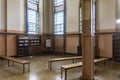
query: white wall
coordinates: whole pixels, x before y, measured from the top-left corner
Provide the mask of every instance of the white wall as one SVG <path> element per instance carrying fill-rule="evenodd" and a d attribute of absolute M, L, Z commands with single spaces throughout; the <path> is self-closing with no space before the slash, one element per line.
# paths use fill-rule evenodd
<path fill-rule="evenodd" d="M 51 3 L 50 5 L 50 0 L 44 0 L 44 4 L 43 17 L 44 17 L 43 20 L 43 25 L 44 23 L 43 29 L 43 33 L 50 33 L 51 29 L 50 28 L 50 20 L 53 20 L 49 18 L 51 17 L 49 16 L 53 16 L 51 15 L 50 14 L 50 7 Z"/>
<path fill-rule="evenodd" d="M 116 28 L 116 24 L 115 26 L 116 22 L 116 6 L 115 8 L 116 4 L 116 0 L 96 0 L 97 2 L 97 29 L 100 30 L 111 29 L 115 29 Z"/>
<path fill-rule="evenodd" d="M 66 0 L 66 32 L 69 32 L 67 33 L 72 32 L 78 32 L 79 18 L 79 0 Z"/>
<path fill-rule="evenodd" d="M 22 31 L 26 31 L 26 13 L 25 0 L 20 0 L 20 30 Z"/>
<path fill-rule="evenodd" d="M 79 0 L 66 0 L 66 24 L 65 28 L 66 26 L 66 31 L 67 33 L 71 33 L 76 32 L 74 33 L 78 32 L 79 18 Z M 48 0 L 51 2 L 49 4 L 51 5 L 47 6 L 44 5 L 45 8 L 43 9 L 47 8 L 45 9 L 48 9 L 49 12 L 43 15 L 47 15 L 43 17 L 45 18 L 44 19 L 50 18 L 50 20 L 48 21 L 44 20 L 44 25 L 44 31 L 48 32 L 53 33 L 53 28 L 54 28 L 52 24 L 53 24 L 53 18 L 52 7 L 51 3 L 52 5 L 52 0 Z M 51 24 L 46 24 L 45 23 L 47 23 L 47 22 Z M 43 11 L 46 12 L 48 11 Z M 48 16 L 49 15 L 51 16 Z"/>
<path fill-rule="evenodd" d="M 116 0 L 116 22 L 119 18 L 120 20 L 120 0 Z M 120 23 L 116 23 L 116 27 L 119 32 L 120 30 Z"/>
<path fill-rule="evenodd" d="M 25 16 L 24 12 L 25 8 L 24 7 L 24 0 L 7 0 L 7 30 L 11 30 L 20 31 L 26 31 L 24 29 L 25 25 L 24 27 L 25 23 L 25 21 L 24 14 Z"/>
<path fill-rule="evenodd" d="M 6 22 L 6 18 L 5 9 L 6 8 L 5 5 L 6 7 L 5 2 L 7 0 L 0 0 L 0 30 L 5 30 L 6 24 L 5 26 Z"/>
<path fill-rule="evenodd" d="M 40 28 L 38 29 L 40 29 L 40 33 L 43 33 L 43 25 L 44 27 L 43 22 L 43 0 L 40 0 L 40 4 L 39 8 L 40 12 L 40 22 L 39 20 L 40 24 Z"/>
<path fill-rule="evenodd" d="M 1 30 L 6 30 L 11 31 L 9 30 L 14 31 L 20 31 L 25 32 L 26 30 L 26 10 L 25 1 L 27 0 L 0 0 L 0 30 L 3 29 Z M 43 32 L 43 0 L 40 0 L 40 29 L 41 31 L 39 32 Z M 49 27 L 49 22 L 48 24 L 49 20 L 46 18 L 50 18 L 46 16 L 47 15 L 48 15 L 49 12 L 46 12 L 48 10 L 50 9 L 48 9 L 46 10 L 45 11 L 46 14 L 45 16 L 46 20 L 45 18 L 45 23 L 44 23 L 46 28 L 44 29 L 46 30 L 51 30 L 46 27 Z M 47 6 L 47 4 L 44 5 Z M 7 14 L 6 12 L 7 10 Z M 49 31 L 45 31 L 47 32 Z M 48 6 L 49 8 L 49 5 Z"/>

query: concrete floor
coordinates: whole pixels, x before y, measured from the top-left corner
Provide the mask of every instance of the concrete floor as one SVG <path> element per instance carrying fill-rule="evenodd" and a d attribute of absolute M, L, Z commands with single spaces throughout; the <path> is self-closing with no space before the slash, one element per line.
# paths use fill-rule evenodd
<path fill-rule="evenodd" d="M 8 65 L 0 66 L 0 80 L 61 80 L 60 69 L 60 65 L 62 65 L 72 63 L 71 61 L 59 62 L 54 63 L 53 66 L 53 70 L 51 71 L 48 70 L 48 59 L 54 58 L 58 58 L 62 56 L 55 56 L 51 55 L 53 56 L 45 55 L 47 56 L 43 55 L 45 56 L 38 56 L 32 57 L 30 58 L 31 66 L 30 72 L 27 72 L 23 74 L 22 71 L 22 65 L 17 63 L 14 64 L 16 65 L 9 67 L 6 66 Z M 120 80 L 120 63 L 111 61 L 110 62 L 106 62 L 106 65 L 103 64 L 103 62 L 95 64 L 95 80 Z M 79 80 L 80 74 L 81 76 L 82 68 L 75 68 L 77 69 L 72 69 L 68 71 L 68 80 Z M 64 80 L 63 78 L 62 80 Z"/>

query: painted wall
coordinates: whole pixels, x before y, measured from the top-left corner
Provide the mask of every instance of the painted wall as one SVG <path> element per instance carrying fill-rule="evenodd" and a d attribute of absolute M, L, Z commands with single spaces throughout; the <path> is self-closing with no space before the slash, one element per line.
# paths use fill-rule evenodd
<path fill-rule="evenodd" d="M 66 36 L 66 45 L 65 43 L 66 47 L 66 53 L 78 54 L 77 53 L 77 48 L 79 44 L 79 36 L 77 35 L 70 35 Z"/>
<path fill-rule="evenodd" d="M 8 30 L 12 31 L 10 30 L 14 31 L 12 30 L 17 31 L 23 31 L 24 33 L 25 29 L 24 26 L 25 28 L 25 21 L 24 14 L 25 16 L 24 12 L 25 8 L 24 7 L 24 0 L 7 0 L 7 30 L 10 31 Z"/>
<path fill-rule="evenodd" d="M 113 47 L 112 40 L 112 34 L 102 34 L 104 35 L 99 35 L 98 43 L 99 45 L 98 44 L 99 50 L 99 56 L 102 57 L 108 57 L 112 58 L 113 56 L 113 49 L 112 45 Z"/>
<path fill-rule="evenodd" d="M 116 22 L 119 18 L 120 20 L 120 0 L 116 0 Z M 116 28 L 119 33 L 120 30 L 120 23 L 116 23 Z"/>
<path fill-rule="evenodd" d="M 66 27 L 65 25 L 66 29 L 66 33 L 74 33 L 72 32 L 78 33 L 79 18 L 79 0 L 66 0 Z M 49 22 L 48 21 L 44 20 L 44 30 L 49 31 L 51 33 L 53 33 L 53 24 L 52 24 L 53 22 L 52 17 L 53 19 L 53 14 L 52 10 L 53 12 L 52 7 L 54 7 L 50 4 L 52 4 L 52 0 L 50 0 L 46 2 L 49 2 L 49 5 L 44 8 L 45 9 L 46 8 L 45 12 L 44 10 L 45 14 L 44 17 L 46 18 L 43 18 L 49 20 Z M 47 0 L 43 1 L 45 2 Z M 48 19 L 49 17 L 50 19 L 51 20 Z M 50 26 L 50 31 L 49 29 Z M 46 22 L 47 24 L 45 24 Z M 47 23 L 51 23 L 49 24 Z M 49 13 L 46 13 L 47 12 Z"/>
<path fill-rule="evenodd" d="M 24 32 L 25 30 L 25 5 L 24 1 L 26 0 L 7 0 L 7 29 L 8 31 L 17 32 Z M 115 31 L 115 21 L 116 17 L 115 6 L 115 0 L 97 0 L 97 29 L 103 31 Z M 79 19 L 78 15 L 79 5 L 79 0 L 66 0 L 66 33 L 69 34 L 74 33 L 78 33 L 78 29 Z M 40 23 L 41 27 L 41 33 L 53 33 L 53 29 L 52 22 L 53 22 L 52 17 L 52 8 L 51 3 L 52 5 L 52 0 L 40 0 L 41 4 L 40 5 L 40 11 L 41 19 Z M 66 52 L 71 53 L 76 53 L 78 44 L 78 37 L 68 37 L 66 39 L 66 46 L 69 46 L 66 49 Z M 5 25 L 6 24 L 5 17 L 5 0 L 0 0 L 0 29 L 4 29 L 6 28 Z M 7 40 L 8 46 L 8 50 L 10 50 L 14 52 L 15 49 L 15 45 L 13 42 L 13 46 L 14 46 L 11 50 L 9 45 L 11 41 L 8 41 L 12 39 L 15 40 L 15 36 L 9 36 Z M 74 38 L 74 41 L 77 42 L 73 45 L 69 43 L 72 43 L 70 42 L 72 38 Z M 61 41 L 57 39 L 63 39 L 58 37 L 57 38 L 55 38 L 59 41 L 57 42 Z M 1 37 L 1 41 L 2 41 L 4 37 Z M 59 46 L 61 45 L 58 45 L 59 49 L 60 48 Z M 44 6 L 44 10 L 42 9 Z M 44 2 L 44 4 L 41 3 Z M 70 46 L 72 47 L 68 48 Z M 5 50 L 1 51 L 4 52 L 4 51 Z M 13 54 L 10 55 L 14 55 L 14 53 Z"/>
<path fill-rule="evenodd" d="M 45 0 L 40 0 L 39 4 L 40 4 L 39 8 L 40 14 L 40 19 L 39 24 L 40 22 L 40 26 L 39 30 L 40 28 L 40 33 L 43 33 L 43 28 L 44 24 L 43 20 L 44 16 L 43 18 L 44 14 L 43 9 L 44 8 L 43 1 Z"/>
<path fill-rule="evenodd" d="M 55 52 L 64 52 L 64 35 L 59 35 L 61 36 L 55 36 Z"/>
<path fill-rule="evenodd" d="M 79 18 L 79 0 L 66 0 L 66 31 L 67 33 L 74 32 L 78 32 Z"/>
<path fill-rule="evenodd" d="M 74 34 L 78 33 L 79 17 L 79 0 L 66 0 L 66 27 L 65 25 L 66 29 L 66 34 Z M 53 16 L 52 7 L 51 3 L 52 5 L 52 0 L 49 0 L 49 8 L 48 8 L 47 7 L 43 9 L 46 9 L 47 8 L 48 9 L 44 11 L 45 12 L 44 16 L 44 19 L 50 20 L 48 21 L 44 20 L 44 33 L 53 33 L 53 18 L 52 20 Z M 77 47 L 79 42 L 78 41 L 78 36 L 65 36 L 67 37 L 65 43 L 66 41 L 65 47 L 66 45 L 66 53 L 75 53 L 76 55 L 77 51 Z M 60 35 L 62 36 L 55 36 L 55 51 L 58 52 L 63 52 L 63 45 L 64 47 L 63 42 L 63 36 L 65 35 Z M 46 13 L 48 10 L 49 9 L 50 14 L 49 12 L 49 14 L 47 13 Z M 71 44 L 74 42 L 75 42 L 75 44 Z M 70 42 L 73 41 L 72 43 Z M 49 15 L 51 16 L 48 16 Z M 49 18 L 51 19 L 48 19 Z"/>
<path fill-rule="evenodd" d="M 4 32 L 6 29 L 6 0 L 0 0 L 0 32 Z M 6 55 L 6 36 L 4 35 L 0 35 L 0 55 Z"/>
<path fill-rule="evenodd" d="M 0 0 L 0 30 L 5 30 L 6 26 L 5 23 L 6 25 L 6 12 L 5 14 L 6 10 L 5 7 L 6 9 L 6 3 L 5 5 L 6 0 Z"/>
<path fill-rule="evenodd" d="M 102 30 L 106 32 L 107 29 L 108 32 L 112 32 L 115 31 L 116 25 L 116 0 L 97 0 L 97 7 L 96 11 L 97 15 L 96 13 L 97 18 L 96 16 L 97 20 L 97 30 L 103 31 Z"/>
<path fill-rule="evenodd" d="M 6 42 L 6 36 L 4 35 L 0 35 L 0 55 L 6 55 L 7 54 L 6 50 L 7 52 L 6 45 L 7 47 Z"/>
<path fill-rule="evenodd" d="M 97 22 L 96 20 L 97 31 L 100 32 L 116 32 L 116 0 L 95 0 L 97 1 L 96 6 L 97 7 L 96 12 L 96 18 Z M 113 55 L 112 50 L 113 52 L 112 45 L 113 47 L 112 42 L 112 34 L 100 34 L 98 38 L 99 55 L 99 56 L 104 57 L 112 57 L 112 53 Z"/>
<path fill-rule="evenodd" d="M 43 17 L 44 17 L 43 20 L 43 33 L 50 33 L 51 29 L 50 31 L 50 20 L 53 20 L 51 19 L 50 18 L 50 0 L 43 0 L 44 4 Z"/>
<path fill-rule="evenodd" d="M 26 28 L 25 27 L 25 19 L 26 21 L 25 14 L 25 0 L 7 0 L 7 32 L 24 33 Z M 9 35 L 5 37 L 7 38 L 7 40 L 6 44 L 7 42 L 7 56 L 12 56 L 16 55 L 16 36 L 14 35 Z"/>
<path fill-rule="evenodd" d="M 17 54 L 16 51 L 17 47 L 16 46 L 16 36 L 14 35 L 7 35 L 7 56 L 15 56 Z"/>

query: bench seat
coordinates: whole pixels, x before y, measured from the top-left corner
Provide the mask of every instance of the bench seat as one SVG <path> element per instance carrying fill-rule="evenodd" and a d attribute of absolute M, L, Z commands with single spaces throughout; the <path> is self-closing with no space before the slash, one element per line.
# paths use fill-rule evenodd
<path fill-rule="evenodd" d="M 9 66 L 9 61 L 12 61 L 18 63 L 23 64 L 23 74 L 25 71 L 25 64 L 28 64 L 28 71 L 30 71 L 30 61 L 25 60 L 12 57 L 4 56 L 0 56 L 0 58 L 2 58 L 8 60 L 8 68 Z"/>
<path fill-rule="evenodd" d="M 73 64 L 74 63 L 76 59 L 81 59 L 83 57 L 81 56 L 77 56 L 73 57 L 69 57 L 61 58 L 49 59 L 48 62 L 48 67 L 51 71 L 52 69 L 52 62 L 63 61 L 69 60 L 73 60 Z"/>
<path fill-rule="evenodd" d="M 61 78 L 62 80 L 63 70 L 65 71 L 65 80 L 67 80 L 67 70 L 69 69 L 78 68 L 76 67 L 81 67 L 82 66 L 82 62 L 79 62 L 77 63 L 64 65 L 61 66 Z M 111 58 L 97 58 L 99 59 L 95 59 L 94 62 L 95 63 L 96 63 L 110 59 Z"/>

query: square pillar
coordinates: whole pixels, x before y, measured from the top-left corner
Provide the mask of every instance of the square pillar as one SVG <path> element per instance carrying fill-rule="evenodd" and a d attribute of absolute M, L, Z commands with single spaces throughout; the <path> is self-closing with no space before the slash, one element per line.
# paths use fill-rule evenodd
<path fill-rule="evenodd" d="M 92 16 L 91 15 L 92 9 L 91 4 L 92 6 L 92 0 L 81 0 L 82 15 L 82 30 L 83 28 L 82 33 L 82 65 L 83 63 L 82 70 L 82 80 L 93 80 L 94 78 L 94 51 L 93 42 L 92 29 L 92 25 L 91 27 L 92 23 Z"/>

